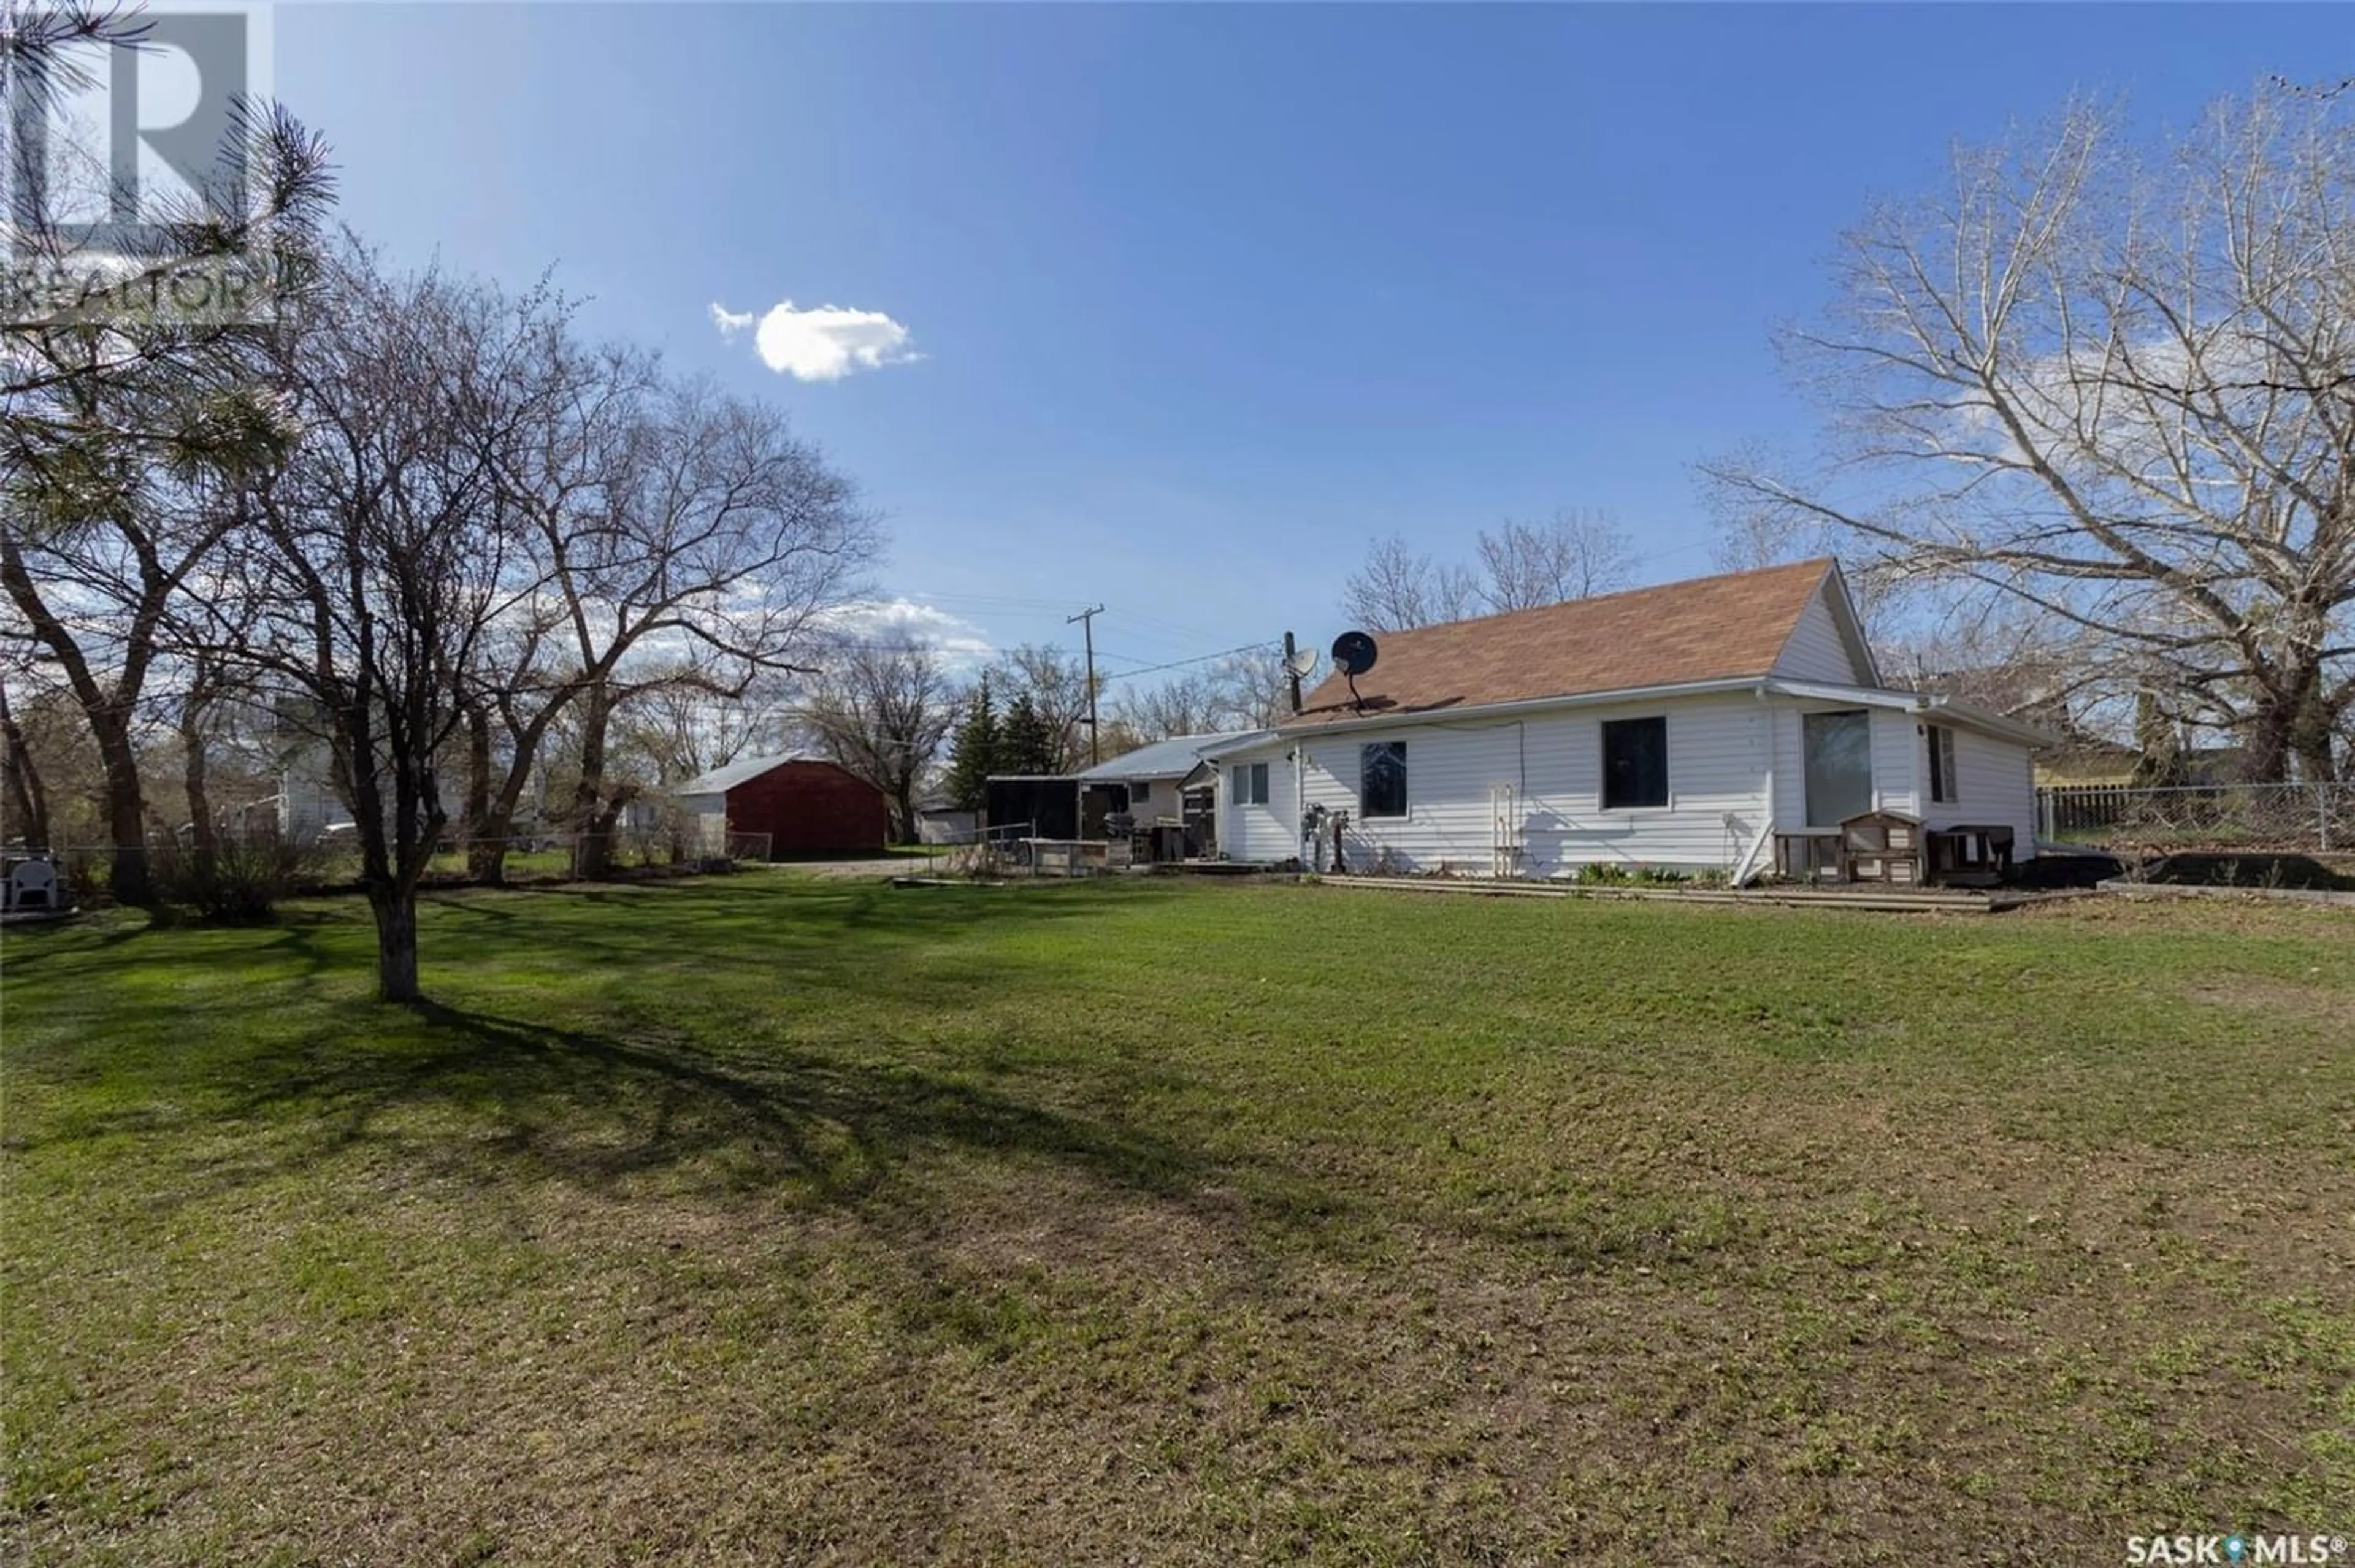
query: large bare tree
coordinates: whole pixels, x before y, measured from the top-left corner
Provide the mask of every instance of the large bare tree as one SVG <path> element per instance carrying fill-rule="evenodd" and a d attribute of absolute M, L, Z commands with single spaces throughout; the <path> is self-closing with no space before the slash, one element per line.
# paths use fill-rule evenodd
<path fill-rule="evenodd" d="M 936 653 L 922 645 L 853 642 L 828 651 L 800 718 L 817 736 L 820 747 L 835 763 L 883 793 L 890 804 L 893 831 L 900 843 L 917 840 L 915 804 L 918 788 L 959 715 L 958 696 Z"/>
<path fill-rule="evenodd" d="M 527 537 L 506 506 L 491 457 L 528 417 L 530 348 L 561 308 L 538 293 L 512 301 L 493 289 L 432 272 L 398 276 L 354 246 L 335 259 L 331 283 L 293 338 L 280 371 L 305 432 L 289 462 L 245 492 L 254 526 L 241 539 L 240 576 L 224 597 L 252 612 L 254 624 L 224 643 L 288 697 L 282 711 L 316 741 L 356 826 L 364 886 L 377 926 L 379 994 L 389 1001 L 420 997 L 416 891 L 449 817 L 438 769 L 464 718 L 463 677 L 485 636 L 525 594 L 509 570 Z"/>
<path fill-rule="evenodd" d="M 1711 465 L 1715 479 L 1742 506 L 1803 528 L 1822 527 L 1887 574 L 1924 583 L 1992 587 L 2083 632 L 2093 657 L 2118 681 L 2173 705 L 2175 719 L 2238 734 L 2251 778 L 2334 777 L 2333 741 L 2355 703 L 2355 124 L 2347 104 L 2273 87 L 2214 108 L 2164 145 L 2137 145 L 2116 110 L 2079 104 L 2048 132 L 1955 154 L 1951 187 L 1932 199 L 1881 205 L 1843 241 L 1830 318 L 1785 338 L 1796 368 L 1829 403 L 1828 461 L 1812 472 L 1739 461 Z"/>
<path fill-rule="evenodd" d="M 613 675 L 614 665 L 658 624 L 631 625 L 626 613 L 602 624 L 589 611 L 611 589 L 605 574 L 616 559 L 635 552 L 620 515 L 657 376 L 652 358 L 627 349 L 585 347 L 557 315 L 526 346 L 519 372 L 531 384 L 519 418 L 487 454 L 503 507 L 516 518 L 527 544 L 514 555 L 512 571 L 526 587 L 496 625 L 487 629 L 461 677 L 466 729 L 467 780 L 464 813 L 469 870 L 482 881 L 499 884 L 523 794 L 545 765 L 544 749 L 554 729 L 579 699 Z"/>
<path fill-rule="evenodd" d="M 607 775 L 608 746 L 616 712 L 635 695 L 691 668 L 693 688 L 708 694 L 740 695 L 766 675 L 810 672 L 827 612 L 856 594 L 877 552 L 879 534 L 852 482 L 831 467 L 815 447 L 794 437 L 782 411 L 693 381 L 666 384 L 643 401 L 598 488 L 604 510 L 586 520 L 551 512 L 540 528 L 577 689 L 578 747 L 571 810 L 580 874 L 602 877 L 609 867 L 613 830 L 634 787 Z"/>

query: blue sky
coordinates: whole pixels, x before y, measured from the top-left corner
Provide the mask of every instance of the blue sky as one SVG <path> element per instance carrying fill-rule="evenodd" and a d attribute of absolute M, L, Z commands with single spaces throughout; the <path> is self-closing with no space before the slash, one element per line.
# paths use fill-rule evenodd
<path fill-rule="evenodd" d="M 347 219 L 390 249 L 525 283 L 552 264 L 566 288 L 593 296 L 591 323 L 782 403 L 883 511 L 894 542 L 883 585 L 934 606 L 977 643 L 1078 640 L 1063 615 L 1101 601 L 1098 641 L 1112 672 L 1281 634 L 1330 639 L 1338 584 L 1372 537 L 1397 531 L 1438 554 L 1465 554 L 1479 527 L 1569 506 L 1610 508 L 1638 539 L 1649 581 L 1705 571 L 1708 532 L 1691 464 L 1738 445 L 1805 442 L 1815 414 L 1777 373 L 1770 329 L 1820 308 L 1832 243 L 1873 197 L 1934 190 L 1948 146 L 2052 113 L 2073 90 L 2119 93 L 2155 128 L 2273 71 L 2338 74 L 2350 37 L 2333 7 L 807 6 L 616 5 L 522 7 L 292 5 L 276 13 L 276 93 L 336 145 Z M 916 357 L 816 382 L 770 370 L 745 333 L 725 341 L 709 307 L 762 314 L 784 300 L 888 315 Z"/>

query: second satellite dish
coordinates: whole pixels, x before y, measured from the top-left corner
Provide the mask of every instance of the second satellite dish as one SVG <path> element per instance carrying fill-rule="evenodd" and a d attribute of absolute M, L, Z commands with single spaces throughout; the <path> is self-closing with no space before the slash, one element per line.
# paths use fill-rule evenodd
<path fill-rule="evenodd" d="M 1341 634 L 1332 645 L 1331 656 L 1335 667 L 1347 676 L 1353 677 L 1363 674 L 1371 669 L 1377 661 L 1378 650 L 1375 639 L 1366 632 L 1352 630 Z"/>

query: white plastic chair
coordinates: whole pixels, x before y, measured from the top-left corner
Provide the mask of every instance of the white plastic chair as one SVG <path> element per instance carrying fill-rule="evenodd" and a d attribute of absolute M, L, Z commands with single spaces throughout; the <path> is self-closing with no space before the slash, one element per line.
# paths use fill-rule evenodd
<path fill-rule="evenodd" d="M 53 911 L 57 906 L 57 884 L 55 869 L 48 861 L 28 859 L 16 865 L 9 873 L 8 908 L 21 910 L 36 906 Z"/>

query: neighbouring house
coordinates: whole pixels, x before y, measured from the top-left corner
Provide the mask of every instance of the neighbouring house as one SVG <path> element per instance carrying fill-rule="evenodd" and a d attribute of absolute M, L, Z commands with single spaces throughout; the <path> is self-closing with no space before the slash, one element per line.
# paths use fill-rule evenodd
<path fill-rule="evenodd" d="M 287 759 L 281 768 L 278 794 L 265 803 L 275 809 L 277 832 L 289 843 L 312 843 L 332 825 L 348 821 L 351 814 L 331 782 L 331 769 L 324 744 L 307 749 Z"/>
<path fill-rule="evenodd" d="M 730 835 L 766 835 L 768 855 L 864 851 L 883 852 L 889 832 L 889 810 L 883 793 L 828 760 L 792 755 L 745 758 L 672 787 L 670 793 L 682 811 L 703 821 L 707 834 L 718 824 Z"/>
<path fill-rule="evenodd" d="M 933 793 L 920 797 L 915 804 L 918 842 L 928 844 L 959 844 L 973 842 L 980 817 L 979 812 L 961 809 L 951 795 L 942 793 Z"/>
<path fill-rule="evenodd" d="M 2035 728 L 1927 692 L 1891 689 L 1881 681 L 1838 566 L 1818 560 L 1382 635 L 1374 666 L 1354 682 L 1331 674 L 1273 731 L 1207 748 L 1221 773 L 1216 840 L 1231 859 L 1333 868 L 1336 835 L 1344 869 L 1562 878 L 1592 863 L 1727 871 L 1740 881 L 1777 868 L 1792 874 L 1838 875 L 1843 823 L 1887 839 L 1892 827 L 1923 870 L 1965 849 L 1976 864 L 1998 845 L 2022 859 L 2034 852 L 2035 803 L 2030 753 L 2050 738 Z M 1874 856 L 1859 874 L 1885 875 L 1885 857 Z"/>
<path fill-rule="evenodd" d="M 1268 739 L 1271 731 L 1180 736 L 1149 743 L 1078 773 L 1082 820 L 1115 810 L 1129 814 L 1138 832 L 1154 835 L 1156 859 L 1204 859 L 1217 855 L 1217 771 L 1205 753 L 1247 746 Z M 1091 795 L 1099 805 L 1091 814 Z"/>
<path fill-rule="evenodd" d="M 1218 852 L 1217 773 L 1209 755 L 1267 739 L 1273 731 L 1255 731 L 1177 737 L 1150 743 L 1070 775 L 994 775 L 986 782 L 985 827 L 1028 837 L 1093 843 L 1106 838 L 1110 819 L 1126 815 L 1147 859 L 1160 860 L 1213 858 Z"/>

